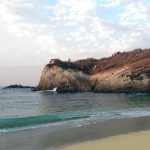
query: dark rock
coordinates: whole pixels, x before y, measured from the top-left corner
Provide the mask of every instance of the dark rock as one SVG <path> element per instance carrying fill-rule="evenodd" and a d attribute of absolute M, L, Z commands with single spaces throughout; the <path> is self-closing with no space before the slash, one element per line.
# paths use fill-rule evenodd
<path fill-rule="evenodd" d="M 25 86 L 18 84 L 20 85 L 17 84 L 13 84 L 15 85 L 10 85 L 6 87 L 2 88 L 5 89 L 18 88 L 27 88 L 34 89 L 34 87 L 30 86 Z"/>

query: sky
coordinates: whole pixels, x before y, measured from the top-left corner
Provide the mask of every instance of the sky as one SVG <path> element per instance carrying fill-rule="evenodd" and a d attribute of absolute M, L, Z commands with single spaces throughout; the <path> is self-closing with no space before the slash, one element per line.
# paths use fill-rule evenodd
<path fill-rule="evenodd" d="M 72 60 L 90 57 L 98 58 L 110 56 L 113 53 L 117 51 L 127 51 L 138 48 L 149 48 L 150 38 L 150 0 L 0 0 L 0 85 L 5 85 L 17 83 L 24 84 L 36 85 L 40 77 L 42 67 L 53 58 L 59 58 L 65 60 L 72 59 Z"/>

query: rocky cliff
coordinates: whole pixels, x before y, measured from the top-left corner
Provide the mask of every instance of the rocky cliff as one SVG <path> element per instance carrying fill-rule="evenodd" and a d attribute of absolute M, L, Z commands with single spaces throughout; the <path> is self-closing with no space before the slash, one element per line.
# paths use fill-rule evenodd
<path fill-rule="evenodd" d="M 37 87 L 37 90 L 44 90 L 51 89 L 57 87 L 59 92 L 81 92 L 85 91 L 102 92 L 150 92 L 150 49 L 138 49 L 128 52 L 118 52 L 107 58 L 97 59 L 90 58 L 76 61 L 72 62 L 70 60 L 66 62 L 67 61 L 62 61 L 58 59 L 52 59 L 44 68 L 41 77 L 40 81 Z"/>
<path fill-rule="evenodd" d="M 55 87 L 57 87 L 58 92 L 76 92 L 91 91 L 90 84 L 89 76 L 80 71 L 75 70 L 71 69 L 65 69 L 59 66 L 55 65 L 50 67 L 49 66 L 45 66 L 42 72 L 42 75 L 39 84 L 37 88 L 38 90 L 42 90 L 53 89 Z"/>

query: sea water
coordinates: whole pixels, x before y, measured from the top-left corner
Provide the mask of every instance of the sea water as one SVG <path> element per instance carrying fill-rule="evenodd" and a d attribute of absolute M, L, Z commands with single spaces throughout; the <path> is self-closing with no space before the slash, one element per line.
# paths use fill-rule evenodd
<path fill-rule="evenodd" d="M 123 118 L 145 116 L 150 116 L 150 94 L 144 93 L 129 94 L 123 93 L 117 94 L 107 93 L 94 93 L 90 92 L 80 93 L 63 93 L 59 94 L 55 93 L 45 92 L 37 93 L 39 92 L 33 92 L 29 89 L 8 89 L 6 90 L 0 89 L 0 132 L 6 131 L 26 129 L 30 128 L 41 127 L 53 125 L 54 126 L 59 124 L 64 125 L 71 121 L 74 126 L 78 126 L 92 123 L 94 122 L 107 120 L 117 118 Z"/>

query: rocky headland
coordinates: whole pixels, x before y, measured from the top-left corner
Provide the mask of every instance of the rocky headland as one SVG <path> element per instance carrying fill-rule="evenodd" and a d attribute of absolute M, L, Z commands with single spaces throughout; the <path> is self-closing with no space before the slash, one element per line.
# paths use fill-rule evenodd
<path fill-rule="evenodd" d="M 69 61 L 62 61 L 58 59 L 52 59 L 44 68 L 42 72 L 41 78 L 37 87 L 36 86 L 36 90 L 48 90 L 52 89 L 57 86 L 57 92 L 91 92 L 89 91 L 98 92 L 125 92 L 129 93 L 134 92 L 150 92 L 150 49 L 138 49 L 128 52 L 117 52 L 110 57 L 106 58 L 97 59 L 91 58 L 81 60 L 73 61 L 67 60 Z"/>
<path fill-rule="evenodd" d="M 27 88 L 34 89 L 34 87 L 28 86 L 24 86 L 20 84 L 13 84 L 15 85 L 10 85 L 3 88 L 4 89 L 9 89 L 22 88 L 20 89 L 24 88 Z"/>

